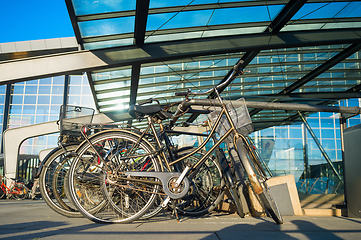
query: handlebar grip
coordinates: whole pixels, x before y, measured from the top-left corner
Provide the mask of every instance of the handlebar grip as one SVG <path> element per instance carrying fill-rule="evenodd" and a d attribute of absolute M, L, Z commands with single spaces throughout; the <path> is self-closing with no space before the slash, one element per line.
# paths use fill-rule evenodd
<path fill-rule="evenodd" d="M 190 93 L 188 92 L 177 92 L 176 91 L 175 96 L 186 96 Z"/>
<path fill-rule="evenodd" d="M 152 103 L 153 102 L 153 98 L 149 98 L 149 99 L 139 102 L 138 105 L 143 105 L 148 103 Z"/>

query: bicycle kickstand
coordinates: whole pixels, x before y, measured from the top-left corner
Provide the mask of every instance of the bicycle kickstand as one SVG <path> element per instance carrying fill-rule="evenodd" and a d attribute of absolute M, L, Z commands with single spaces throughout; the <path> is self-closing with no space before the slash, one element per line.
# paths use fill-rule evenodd
<path fill-rule="evenodd" d="M 176 204 L 173 198 L 171 201 L 172 203 L 172 207 L 173 209 L 172 216 L 174 219 L 175 217 L 178 223 L 182 221 L 181 220 L 178 215 L 177 210 Z"/>

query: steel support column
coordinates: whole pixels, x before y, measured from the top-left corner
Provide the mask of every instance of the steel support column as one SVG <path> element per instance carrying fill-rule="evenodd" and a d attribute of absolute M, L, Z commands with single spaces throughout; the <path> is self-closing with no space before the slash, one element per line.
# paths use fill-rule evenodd
<path fill-rule="evenodd" d="M 1 153 L 5 152 L 4 151 L 4 139 L 3 141 L 5 131 L 8 127 L 9 114 L 10 108 L 11 98 L 12 84 L 8 84 L 6 85 L 5 96 L 3 114 L 2 132 L 1 147 Z"/>
<path fill-rule="evenodd" d="M 69 89 L 70 77 L 69 75 L 65 75 L 64 85 L 63 96 L 63 105 L 68 105 L 68 97 Z"/>
<path fill-rule="evenodd" d="M 321 152 L 327 162 L 334 173 L 341 182 L 343 182 L 343 180 L 338 172 L 334 166 L 331 160 L 321 144 L 314 133 L 312 129 L 309 125 L 305 118 L 303 116 L 301 112 L 298 112 L 300 118 L 304 124 L 310 134 Z"/>
<path fill-rule="evenodd" d="M 344 140 L 344 130 L 345 130 L 347 126 L 346 122 L 347 118 L 343 115 L 345 114 L 340 114 L 340 119 L 339 117 L 340 125 L 340 129 L 341 145 L 342 157 L 343 175 L 344 179 L 346 179 L 345 176 L 346 176 L 345 161 L 345 156 L 344 149 L 345 151 Z M 344 181 L 344 193 L 345 199 L 344 204 L 347 205 L 347 201 L 346 186 Z"/>

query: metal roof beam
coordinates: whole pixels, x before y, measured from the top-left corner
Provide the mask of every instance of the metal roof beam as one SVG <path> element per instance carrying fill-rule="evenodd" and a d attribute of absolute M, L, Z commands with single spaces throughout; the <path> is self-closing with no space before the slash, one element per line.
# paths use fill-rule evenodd
<path fill-rule="evenodd" d="M 148 15 L 149 5 L 150 0 L 137 0 L 136 3 L 135 25 L 134 34 L 134 39 L 135 45 L 136 45 L 140 46 L 144 44 L 144 40 L 146 29 Z"/>
<path fill-rule="evenodd" d="M 148 14 L 149 8 L 149 4 L 150 0 L 137 0 L 136 3 L 135 19 L 134 36 L 134 44 L 138 46 L 142 46 L 144 45 L 144 41 L 146 29 Z M 132 64 L 130 95 L 129 104 L 130 105 L 135 104 L 137 96 L 139 81 L 140 74 L 141 64 L 137 63 Z"/>
<path fill-rule="evenodd" d="M 280 95 L 276 94 L 272 95 L 258 95 L 258 97 L 263 97 L 261 96 L 268 97 L 272 97 L 280 99 L 278 100 L 283 100 L 284 98 L 289 99 L 294 99 L 294 100 L 298 98 L 307 99 L 317 100 L 318 99 L 326 99 L 326 100 L 330 99 L 335 100 L 344 99 L 357 98 L 361 98 L 361 92 L 350 92 L 347 91 L 343 92 L 310 92 L 296 93 L 292 93 L 288 95 Z"/>
<path fill-rule="evenodd" d="M 82 39 L 79 27 L 77 20 L 77 17 L 76 17 L 74 8 L 71 0 L 65 0 L 66 5 L 70 18 L 73 28 L 75 36 L 77 40 L 77 41 L 81 46 L 83 49 L 82 40 Z"/>
<path fill-rule="evenodd" d="M 312 71 L 308 74 L 303 77 L 299 80 L 278 93 L 280 95 L 287 95 L 306 84 L 308 82 L 312 80 L 329 69 L 335 65 L 348 57 L 353 54 L 361 48 L 361 43 L 355 43 L 350 46 L 327 61 L 323 64 Z M 254 109 L 249 113 L 251 117 L 252 116 L 256 114 L 262 110 L 263 109 Z"/>
<path fill-rule="evenodd" d="M 318 76 L 337 64 L 353 54 L 361 48 L 361 43 L 355 43 L 357 44 L 353 44 L 327 61 L 323 64 L 312 71 L 293 84 L 287 87 L 282 91 L 278 94 L 288 94 L 294 91 L 305 84 Z"/>
<path fill-rule="evenodd" d="M 135 104 L 136 102 L 137 95 L 139 82 L 139 78 L 141 66 L 140 64 L 133 64 L 132 66 L 131 81 L 130 94 L 129 105 Z"/>
<path fill-rule="evenodd" d="M 326 45 L 354 43 L 361 43 L 361 28 L 354 29 L 340 29 L 318 30 L 286 32 L 281 32 L 276 35 L 264 33 L 256 34 L 215 37 L 177 41 L 162 42 L 146 44 L 141 47 L 137 46 L 126 46 L 95 50 L 86 50 L 54 55 L 45 56 L 34 58 L 28 58 L 14 61 L 0 62 L 0 84 L 5 84 L 59 75 L 71 74 L 108 68 L 125 66 L 129 65 L 172 60 L 199 56 L 257 50 Z"/>
<path fill-rule="evenodd" d="M 264 31 L 266 32 L 271 32 L 276 33 L 280 31 L 285 25 L 300 9 L 307 1 L 308 0 L 292 0 L 294 1 L 289 1 L 289 2 L 281 11 L 272 22 L 269 27 Z"/>

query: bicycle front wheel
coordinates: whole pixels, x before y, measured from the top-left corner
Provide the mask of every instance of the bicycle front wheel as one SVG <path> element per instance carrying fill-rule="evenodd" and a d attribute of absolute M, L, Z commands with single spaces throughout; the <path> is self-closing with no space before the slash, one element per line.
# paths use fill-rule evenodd
<path fill-rule="evenodd" d="M 64 195 L 65 179 L 65 175 L 69 167 L 69 160 L 71 159 L 66 159 L 67 154 L 75 150 L 79 146 L 75 144 L 73 145 L 68 145 L 63 147 L 57 147 L 46 156 L 43 168 L 39 177 L 39 185 L 41 194 L 46 203 L 51 209 L 60 214 L 67 217 L 83 217 L 81 213 L 77 211 L 77 208 L 71 206 L 69 199 Z"/>
<path fill-rule="evenodd" d="M 236 143 L 237 147 L 237 150 L 239 154 L 244 168 L 251 183 L 251 185 L 254 191 L 259 197 L 265 208 L 269 214 L 277 224 L 283 224 L 283 219 L 271 194 L 269 191 L 266 181 L 266 176 L 264 176 L 264 171 L 261 166 L 257 161 L 256 155 L 252 153 L 252 147 L 246 149 L 241 139 L 238 139 Z"/>
<path fill-rule="evenodd" d="M 159 171 L 159 167 L 155 157 L 150 154 L 153 150 L 151 146 L 144 141 L 139 141 L 138 137 L 130 133 L 112 130 L 114 131 L 105 131 L 96 135 L 89 139 L 91 143 L 84 143 L 76 152 L 78 156 L 74 160 L 71 165 L 69 172 L 68 181 L 69 193 L 74 204 L 83 215 L 94 222 L 103 223 L 128 223 L 138 219 L 144 215 L 152 212 L 153 205 L 157 198 L 159 190 L 159 185 L 148 184 L 148 182 L 154 183 L 155 179 L 143 178 L 138 181 L 134 181 L 121 173 L 128 171 Z M 98 208 L 96 212 L 93 208 L 105 201 L 104 207 Z"/>
<path fill-rule="evenodd" d="M 283 219 L 275 202 L 270 192 L 266 182 L 265 183 L 264 181 L 263 186 L 264 184 L 263 191 L 259 196 L 265 207 L 268 212 L 277 224 L 283 224 Z"/>
<path fill-rule="evenodd" d="M 28 190 L 26 186 L 22 183 L 15 183 L 15 184 L 10 190 L 15 199 L 20 200 L 25 199 L 28 194 Z"/>
<path fill-rule="evenodd" d="M 6 192 L 2 190 L 4 189 L 0 188 L 0 199 L 3 199 L 6 194 Z M 0 183 L 1 183 L 1 182 L 0 181 Z"/>

